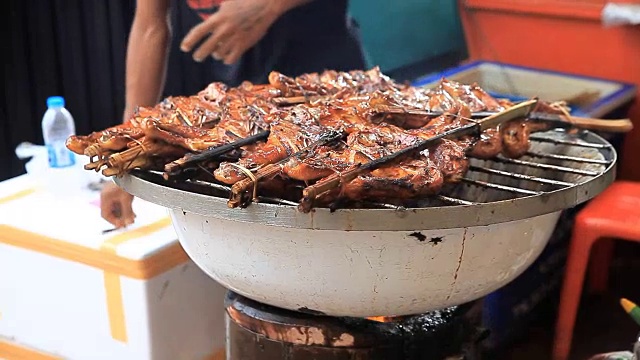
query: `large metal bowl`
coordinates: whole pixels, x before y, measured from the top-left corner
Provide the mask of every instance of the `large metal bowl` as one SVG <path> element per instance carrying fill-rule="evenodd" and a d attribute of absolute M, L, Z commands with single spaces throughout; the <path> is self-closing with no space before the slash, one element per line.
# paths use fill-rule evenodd
<path fill-rule="evenodd" d="M 256 301 L 287 309 L 353 317 L 404 315 L 421 313 L 475 300 L 505 285 L 524 271 L 541 253 L 548 241 L 562 210 L 587 200 L 599 193 L 614 180 L 615 152 L 609 145 L 607 157 L 600 150 L 546 143 L 534 143 L 532 149 L 611 161 L 606 165 L 586 164 L 582 167 L 597 168 L 600 175 L 590 177 L 573 174 L 550 174 L 544 169 L 514 169 L 535 176 L 547 175 L 577 184 L 559 190 L 512 199 L 491 201 L 500 197 L 485 189 L 475 189 L 475 197 L 483 200 L 482 204 L 397 210 L 389 209 L 347 209 L 331 212 L 327 209 L 318 209 L 307 214 L 298 212 L 295 207 L 261 203 L 253 204 L 245 209 L 229 209 L 225 199 L 177 189 L 130 174 L 115 181 L 133 195 L 168 208 L 181 243 L 187 253 L 202 270 L 227 288 Z M 606 145 L 603 139 L 591 133 L 583 133 L 581 138 Z M 552 132 L 547 135 L 565 138 L 566 134 Z M 475 174 L 477 180 L 487 179 L 487 175 Z M 512 186 L 523 180 L 512 180 Z"/>

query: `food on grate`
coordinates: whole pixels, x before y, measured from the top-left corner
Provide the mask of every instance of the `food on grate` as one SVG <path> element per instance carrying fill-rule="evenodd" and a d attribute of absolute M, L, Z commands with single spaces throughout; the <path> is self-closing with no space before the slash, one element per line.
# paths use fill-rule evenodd
<path fill-rule="evenodd" d="M 164 170 L 167 177 L 184 168 L 196 168 L 208 175 L 207 180 L 232 185 L 235 194 L 241 197 L 252 190 L 254 198 L 259 191 L 284 197 L 293 184 L 299 189 L 413 146 L 440 134 L 474 123 L 471 113 L 484 112 L 496 113 L 512 107 L 510 101 L 495 99 L 475 84 L 465 85 L 443 79 L 433 90 L 398 84 L 374 68 L 367 71 L 338 72 L 329 70 L 319 74 L 307 74 L 294 78 L 275 72 L 269 76 L 269 84 L 257 85 L 246 82 L 234 89 L 214 82 L 195 96 L 171 97 L 151 108 L 140 107 L 126 123 L 84 136 L 74 136 L 68 139 L 67 146 L 73 152 L 91 157 L 91 163 L 86 167 L 110 176 L 119 176 L 133 169 Z M 441 139 L 427 149 L 389 161 L 315 197 L 314 206 L 327 206 L 338 201 L 383 200 L 394 204 L 413 198 L 437 194 L 445 183 L 454 183 L 460 180 L 469 167 L 468 155 L 488 159 L 501 154 L 508 157 L 519 157 L 528 150 L 530 132 L 549 129 L 549 124 L 520 119 L 485 131 L 478 137 L 468 135 L 453 139 Z M 205 154 L 222 145 L 231 146 L 228 152 L 194 162 L 194 154 Z M 234 147 L 235 142 L 252 136 L 265 140 Z M 558 108 L 543 103 L 537 111 L 559 113 Z M 241 206 L 247 199 L 236 197 L 229 206 Z"/>

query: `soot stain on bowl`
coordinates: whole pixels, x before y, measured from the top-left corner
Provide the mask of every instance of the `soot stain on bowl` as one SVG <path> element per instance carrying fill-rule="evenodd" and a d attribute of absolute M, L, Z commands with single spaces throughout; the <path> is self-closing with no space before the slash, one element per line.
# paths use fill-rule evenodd
<path fill-rule="evenodd" d="M 437 237 L 434 237 L 429 240 L 430 243 L 435 245 L 441 243 L 443 241 L 443 237 L 441 236 Z"/>
<path fill-rule="evenodd" d="M 426 240 L 426 236 L 420 232 L 413 232 L 408 235 L 415 238 L 420 242 L 424 242 Z"/>
<path fill-rule="evenodd" d="M 408 235 L 415 238 L 420 242 L 424 242 L 427 241 L 427 238 L 423 233 L 419 232 L 413 232 Z M 443 241 L 443 237 L 441 236 L 437 236 L 439 237 L 433 237 L 428 240 L 429 243 L 433 245 L 437 245 Z"/>

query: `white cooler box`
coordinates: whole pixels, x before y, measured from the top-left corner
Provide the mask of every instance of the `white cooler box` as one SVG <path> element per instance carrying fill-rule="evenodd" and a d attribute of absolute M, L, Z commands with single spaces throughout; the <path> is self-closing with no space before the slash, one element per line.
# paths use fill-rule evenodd
<path fill-rule="evenodd" d="M 139 199 L 134 200 L 134 208 L 138 216 L 134 225 L 127 229 L 102 233 L 112 227 L 100 217 L 99 192 L 84 191 L 70 198 L 57 198 L 43 191 L 26 175 L 0 183 L 0 359 L 147 360 L 224 360 L 224 297 L 227 290 L 205 275 L 187 256 L 180 245 L 165 209 Z"/>

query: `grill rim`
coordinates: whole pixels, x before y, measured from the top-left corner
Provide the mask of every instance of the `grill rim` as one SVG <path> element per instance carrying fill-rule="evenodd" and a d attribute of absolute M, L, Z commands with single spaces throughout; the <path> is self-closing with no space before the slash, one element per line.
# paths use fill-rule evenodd
<path fill-rule="evenodd" d="M 611 152 L 610 162 L 603 172 L 586 181 L 572 186 L 538 194 L 497 201 L 467 205 L 455 205 L 415 208 L 383 209 L 339 209 L 332 211 L 326 208 L 317 208 L 308 213 L 301 213 L 295 206 L 264 203 L 253 203 L 245 209 L 232 209 L 227 206 L 227 199 L 179 189 L 130 174 L 114 179 L 117 185 L 133 195 L 147 201 L 173 210 L 198 214 L 203 216 L 247 223 L 258 223 L 269 226 L 317 230 L 364 231 L 406 231 L 448 229 L 484 226 L 531 218 L 567 209 L 591 199 L 601 192 L 614 181 L 617 162 L 617 154 L 613 146 L 600 136 L 586 130 L 582 139 L 588 142 L 590 137 L 594 142 L 606 145 L 606 150 Z"/>

